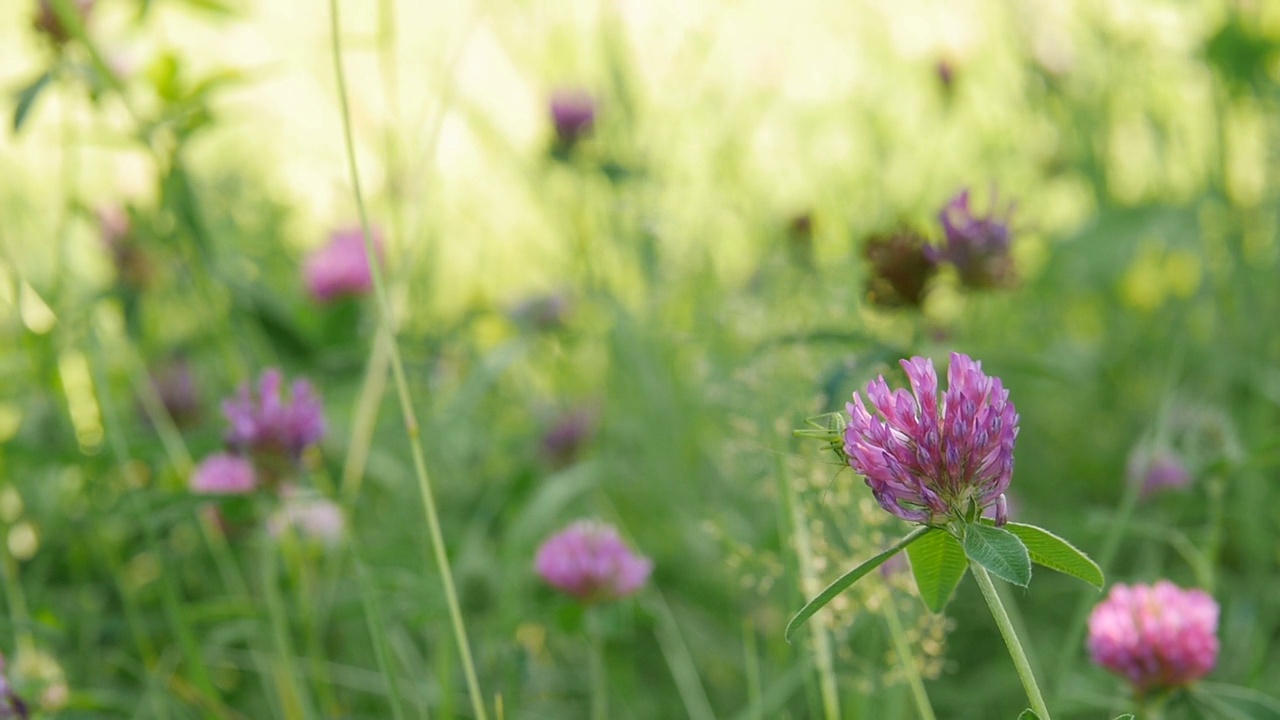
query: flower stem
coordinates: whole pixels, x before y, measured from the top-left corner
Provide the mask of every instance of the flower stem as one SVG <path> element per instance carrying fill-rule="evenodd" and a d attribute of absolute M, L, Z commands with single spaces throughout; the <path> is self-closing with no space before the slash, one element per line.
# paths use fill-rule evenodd
<path fill-rule="evenodd" d="M 379 325 L 388 346 L 391 369 L 399 399 L 435 560 L 440 575 L 449 615 L 460 657 L 474 716 L 478 720 L 487 720 L 488 716 L 471 654 L 468 638 L 448 557 L 423 450 L 419 424 L 413 407 L 403 362 L 395 339 L 394 320 L 379 258 L 372 243 L 368 215 L 361 188 L 351 120 L 350 105 L 342 61 L 341 24 L 338 0 L 329 0 L 331 43 L 347 159 L 377 306 L 379 311 Z"/>
<path fill-rule="evenodd" d="M 608 720 L 608 694 L 603 632 L 596 608 L 587 608 L 586 629 L 590 646 L 591 714 L 592 720 Z"/>
<path fill-rule="evenodd" d="M 989 575 L 985 569 L 976 563 L 970 562 L 970 569 L 989 607 L 1006 644 L 1023 685 L 1032 709 L 1040 720 L 1050 720 L 1049 712 L 1033 674 L 1029 662 L 1003 604 Z"/>
<path fill-rule="evenodd" d="M 890 634 L 920 716 L 921 720 L 937 720 L 917 667 L 914 656 L 910 647 L 899 615 L 895 605 L 895 600 L 891 587 L 883 604 L 883 612 L 890 631 Z"/>

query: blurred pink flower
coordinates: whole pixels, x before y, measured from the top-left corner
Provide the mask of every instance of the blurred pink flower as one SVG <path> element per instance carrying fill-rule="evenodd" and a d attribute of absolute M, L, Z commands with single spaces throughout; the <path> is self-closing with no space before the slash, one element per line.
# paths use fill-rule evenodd
<path fill-rule="evenodd" d="M 194 493 L 223 495 L 246 494 L 251 492 L 257 487 L 257 478 L 253 465 L 246 459 L 226 453 L 218 453 L 207 458 L 198 465 L 193 472 L 190 482 L 191 489 Z"/>
<path fill-rule="evenodd" d="M 1192 477 L 1183 460 L 1176 452 L 1167 449 L 1153 450 L 1145 448 L 1137 448 L 1131 453 L 1127 469 L 1130 482 L 1139 483 L 1143 497 L 1149 497 L 1164 490 L 1174 490 L 1184 488 L 1191 483 Z"/>
<path fill-rule="evenodd" d="M 336 231 L 331 234 L 329 243 L 308 255 L 303 264 L 303 275 L 308 291 L 317 302 L 327 302 L 339 297 L 368 294 L 372 287 L 372 278 L 361 229 L 357 227 Z M 371 237 L 377 255 L 382 263 L 382 241 L 378 231 L 372 230 Z"/>
<path fill-rule="evenodd" d="M 1140 695 L 1154 688 L 1172 688 L 1185 685 L 1204 676 L 1214 668 L 1219 650 L 1217 632 L 1219 604 L 1202 590 L 1182 590 L 1169 581 L 1162 580 L 1152 585 L 1115 585 L 1105 600 L 1095 607 L 1089 619 L 1089 633 L 1087 644 L 1094 662 L 1129 680 Z"/>
<path fill-rule="evenodd" d="M 296 532 L 305 539 L 314 540 L 327 544 L 336 544 L 342 537 L 346 526 L 344 514 L 340 506 L 327 498 L 303 495 L 290 487 L 283 492 L 284 498 L 283 504 L 268 521 L 268 530 L 271 535 L 278 538 L 288 531 Z"/>
<path fill-rule="evenodd" d="M 565 145 L 571 145 L 591 131 L 594 124 L 597 110 L 596 102 L 592 95 L 583 90 L 566 88 L 553 92 L 549 104 L 552 122 L 559 142 Z"/>
<path fill-rule="evenodd" d="M 535 569 L 546 582 L 585 603 L 624 597 L 638 590 L 647 580 L 652 570 L 652 561 L 635 553 L 623 542 L 614 528 L 599 521 L 581 519 L 545 541 L 536 553 Z"/>

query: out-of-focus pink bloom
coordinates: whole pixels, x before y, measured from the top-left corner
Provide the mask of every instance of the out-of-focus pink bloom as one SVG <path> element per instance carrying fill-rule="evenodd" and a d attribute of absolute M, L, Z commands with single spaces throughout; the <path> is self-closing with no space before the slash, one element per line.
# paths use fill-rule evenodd
<path fill-rule="evenodd" d="M 559 142 L 565 145 L 571 145 L 591 131 L 594 124 L 596 113 L 596 101 L 588 92 L 576 89 L 559 89 L 552 94 L 549 105 L 552 122 Z"/>
<path fill-rule="evenodd" d="M 304 538 L 318 541 L 325 544 L 336 544 L 342 537 L 346 527 L 345 516 L 340 506 L 327 498 L 319 497 L 309 497 L 292 490 L 285 490 L 283 504 L 268 521 L 268 530 L 273 537 L 279 537 L 288 531 L 294 531 Z"/>
<path fill-rule="evenodd" d="M 952 352 L 948 375 L 948 388 L 938 403 L 938 379 L 931 360 L 920 357 L 900 361 L 913 390 L 899 389 L 891 393 L 883 376 L 868 384 L 865 394 L 879 417 L 872 416 L 857 393 L 846 407 L 851 419 L 845 430 L 844 449 L 850 465 L 863 476 L 882 508 L 907 521 L 929 524 L 945 522 L 952 517 L 966 517 L 973 504 L 980 510 L 994 506 L 996 525 L 1004 525 L 1008 515 L 1005 493 L 1013 474 L 1013 450 L 1018 430 L 1018 416 L 1000 380 L 983 374 L 981 364 L 962 354 Z"/>
<path fill-rule="evenodd" d="M 241 457 L 225 453 L 220 453 L 208 457 L 197 466 L 193 472 L 190 483 L 192 491 L 199 494 L 231 495 L 251 493 L 257 486 L 257 477 L 252 463 Z"/>
<path fill-rule="evenodd" d="M 535 569 L 546 582 L 583 602 L 591 602 L 621 598 L 634 592 L 644 585 L 652 570 L 652 561 L 632 551 L 622 540 L 614 528 L 599 521 L 583 520 L 574 523 L 545 541 L 536 553 Z"/>
<path fill-rule="evenodd" d="M 303 273 L 306 286 L 312 297 L 318 302 L 327 302 L 339 297 L 365 295 L 372 289 L 372 278 L 364 243 L 362 230 L 358 227 L 336 231 L 330 235 L 330 243 L 308 255 L 304 262 Z M 371 236 L 380 263 L 384 261 L 382 255 L 382 241 L 379 232 L 373 229 Z"/>
<path fill-rule="evenodd" d="M 1139 694 L 1155 689 L 1179 687 L 1201 678 L 1214 668 L 1219 650 L 1217 631 L 1220 605 L 1201 589 L 1183 590 L 1167 580 L 1162 580 L 1152 585 L 1115 585 L 1105 600 L 1095 607 L 1089 619 L 1088 647 L 1094 662 L 1129 680 Z"/>
<path fill-rule="evenodd" d="M 282 396 L 283 379 L 279 370 L 270 369 L 262 373 L 257 392 L 253 392 L 247 383 L 240 388 L 236 396 L 223 403 L 223 413 L 231 426 L 226 439 L 230 446 L 242 452 L 257 454 L 281 453 L 297 461 L 306 448 L 322 439 L 325 433 L 325 422 L 322 404 L 309 382 L 304 379 L 295 380 L 287 402 Z"/>

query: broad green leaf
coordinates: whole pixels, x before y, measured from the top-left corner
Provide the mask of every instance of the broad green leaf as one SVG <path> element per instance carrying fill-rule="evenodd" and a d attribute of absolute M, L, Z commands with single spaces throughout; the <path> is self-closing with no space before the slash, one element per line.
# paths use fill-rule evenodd
<path fill-rule="evenodd" d="M 1040 720 L 1038 715 L 1034 711 L 1030 709 L 1026 709 L 1018 716 L 1018 720 Z"/>
<path fill-rule="evenodd" d="M 958 541 L 948 532 L 939 528 L 932 528 L 907 549 L 918 592 L 925 605 L 934 613 L 941 613 L 968 567 L 964 550 Z"/>
<path fill-rule="evenodd" d="M 791 619 L 785 630 L 785 636 L 789 643 L 794 632 L 819 610 L 824 607 L 835 597 L 865 575 L 879 566 L 891 557 L 910 545 L 932 529 L 922 526 L 911 532 L 888 549 L 864 562 L 846 573 L 826 587 L 821 593 L 811 600 Z"/>
<path fill-rule="evenodd" d="M 1002 579 L 1025 588 L 1029 583 L 1031 576 L 1031 564 L 1028 551 L 1019 538 L 1008 531 L 981 523 L 973 523 L 966 527 L 963 545 L 968 558 Z"/>
<path fill-rule="evenodd" d="M 1056 571 L 1075 577 L 1102 589 L 1104 585 L 1104 576 L 1098 565 L 1084 553 L 1065 540 L 1044 529 L 1032 525 L 1010 522 L 1003 527 L 1023 542 L 1032 562 Z"/>
<path fill-rule="evenodd" d="M 46 71 L 25 87 L 18 92 L 13 119 L 13 130 L 16 134 L 21 130 L 35 103 L 42 90 L 49 84 L 53 76 L 52 71 Z"/>
<path fill-rule="evenodd" d="M 1124 715 L 1118 716 L 1113 720 L 1136 720 L 1134 714 L 1123 714 Z"/>

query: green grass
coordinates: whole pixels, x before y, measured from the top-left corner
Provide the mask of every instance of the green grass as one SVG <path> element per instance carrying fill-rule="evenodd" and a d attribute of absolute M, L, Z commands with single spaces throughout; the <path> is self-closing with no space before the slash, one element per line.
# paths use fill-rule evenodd
<path fill-rule="evenodd" d="M 1005 382 L 1020 414 L 1012 519 L 1045 526 L 1093 556 L 1111 583 L 1168 579 L 1209 589 L 1222 606 L 1219 661 L 1199 705 L 1221 716 L 1273 717 L 1269 703 L 1220 685 L 1271 693 L 1280 685 L 1280 600 L 1274 593 L 1280 375 L 1276 157 L 1280 15 L 1223 2 L 1068 3 L 1051 13 L 986 1 L 942 10 L 925 3 L 803 3 L 786 11 L 768 4 L 596 3 L 342 3 L 352 142 L 370 224 L 386 236 L 385 296 L 318 307 L 305 295 L 299 265 L 333 228 L 359 225 L 323 8 L 247 2 L 101 2 L 82 33 L 58 51 L 29 27 L 35 4 L 5 3 L 0 22 L 0 118 L 0 567 L 4 572 L 0 642 L 9 678 L 44 718 L 456 718 L 587 718 L 602 685 L 611 718 L 918 718 L 919 679 L 937 718 L 1016 718 L 1027 702 L 975 583 L 964 579 L 942 618 L 926 611 L 906 573 L 870 574 L 788 644 L 782 631 L 809 596 L 906 532 L 824 446 L 790 436 L 808 417 L 835 410 L 879 373 L 899 384 L 898 358 L 964 351 Z M 223 446 L 221 400 L 271 365 L 311 379 L 323 397 L 329 432 L 296 480 L 344 507 L 349 540 L 330 547 L 272 540 L 251 506 L 245 527 L 222 530 L 187 488 L 192 465 Z M 1017 288 L 972 293 L 944 274 L 920 312 L 877 308 L 867 299 L 863 239 L 910 222 L 940 241 L 936 212 L 963 187 L 975 188 L 977 208 L 1012 201 Z M 1069 577 L 1037 570 L 1028 590 L 999 587 L 1055 719 L 1111 717 L 1135 709 L 1121 681 L 1088 662 L 1082 620 L 1101 595 Z M 633 598 L 584 611 L 534 575 L 532 555 L 545 537 L 585 515 L 607 519 L 656 564 L 651 583 Z M 588 87 L 601 102 L 596 132 L 565 158 L 553 158 L 545 97 L 564 84 Z M 1184 455 L 1195 479 L 1187 489 L 1146 498 L 1125 491 L 1129 452 L 1143 442 L 1167 443 Z M 193 367 L 202 413 L 190 424 L 167 418 L 144 378 L 179 354 Z M 548 462 L 539 440 L 557 416 L 589 408 L 595 429 L 571 463 Z M 143 266 L 118 267 L 101 241 L 95 211 L 126 204 Z M 543 331 L 511 318 L 518 302 L 550 292 L 569 298 L 564 323 Z M 16 91 L 55 69 L 15 132 Z M 787 229 L 801 212 L 813 216 L 811 246 Z M 439 535 L 424 514 L 422 477 L 430 477 Z M 470 649 L 476 674 L 474 703 L 458 640 Z M 131 69 L 112 83 L 100 80 L 101 62 Z M 936 76 L 941 58 L 956 68 L 950 90 Z M 399 353 L 376 340 L 385 317 Z M 450 585 L 462 622 L 450 622 Z"/>

